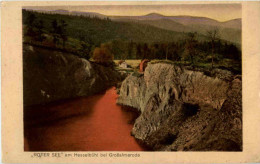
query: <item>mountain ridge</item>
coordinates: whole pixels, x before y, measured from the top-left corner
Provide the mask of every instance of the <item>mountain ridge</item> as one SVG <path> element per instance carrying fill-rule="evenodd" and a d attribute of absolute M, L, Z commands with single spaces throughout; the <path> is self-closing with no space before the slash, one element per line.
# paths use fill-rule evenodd
<path fill-rule="evenodd" d="M 241 18 L 238 18 L 222 22 L 217 21 L 217 20 L 206 17 L 201 17 L 184 15 L 174 16 L 167 16 L 157 13 L 153 12 L 145 15 L 139 16 L 113 16 L 105 15 L 95 12 L 76 11 L 72 11 L 57 9 L 59 10 L 32 10 L 40 12 L 54 14 L 71 15 L 78 16 L 95 17 L 103 19 L 107 19 L 108 18 L 115 22 L 135 23 L 152 26 L 158 28 L 175 32 L 186 32 L 184 33 L 193 32 L 198 32 L 199 34 L 206 35 L 208 31 L 218 28 L 220 32 L 220 38 L 235 43 L 241 44 L 241 34 L 242 22 Z"/>
<path fill-rule="evenodd" d="M 118 17 L 119 18 L 126 17 L 130 18 L 131 17 L 141 17 L 158 16 L 167 18 L 174 17 L 182 17 L 195 18 L 204 18 L 206 19 L 215 21 L 221 23 L 226 23 L 230 21 L 240 20 L 241 22 L 241 18 L 236 18 L 224 21 L 219 21 L 215 19 L 207 17 L 200 16 L 184 15 L 164 15 L 159 13 L 153 12 L 144 15 L 130 16 L 123 16 L 111 15 L 107 15 L 96 12 L 77 11 L 71 11 L 62 9 L 50 10 L 38 9 L 34 9 L 24 8 L 24 9 L 33 11 L 44 12 L 54 12 L 71 13 L 78 13 L 88 15 L 88 14 L 92 15 L 101 16 L 112 18 L 114 18 Z"/>

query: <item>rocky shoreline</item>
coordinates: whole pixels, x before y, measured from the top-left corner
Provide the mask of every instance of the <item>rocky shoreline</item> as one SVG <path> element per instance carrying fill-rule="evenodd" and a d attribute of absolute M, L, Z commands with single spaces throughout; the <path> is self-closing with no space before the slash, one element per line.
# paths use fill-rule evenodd
<path fill-rule="evenodd" d="M 109 67 L 105 67 L 94 63 L 82 58 L 80 58 L 72 54 L 53 50 L 49 50 L 44 48 L 27 45 L 23 45 L 23 80 L 24 102 L 24 106 L 29 106 L 48 103 L 66 99 L 69 99 L 77 97 L 94 95 L 96 93 L 103 91 L 109 87 L 116 84 L 118 81 L 122 81 L 122 75 L 116 71 Z"/>
<path fill-rule="evenodd" d="M 216 77 L 209 76 L 202 72 L 189 70 L 172 64 L 162 63 L 155 64 L 149 64 L 143 75 L 136 76 L 135 74 L 129 75 L 123 82 L 120 89 L 120 94 L 117 103 L 121 105 L 126 105 L 137 109 L 141 114 L 136 120 L 131 133 L 137 139 L 154 150 L 169 151 L 242 151 L 242 84 L 241 77 L 221 71 L 215 71 Z M 226 77 L 221 75 L 228 75 Z"/>

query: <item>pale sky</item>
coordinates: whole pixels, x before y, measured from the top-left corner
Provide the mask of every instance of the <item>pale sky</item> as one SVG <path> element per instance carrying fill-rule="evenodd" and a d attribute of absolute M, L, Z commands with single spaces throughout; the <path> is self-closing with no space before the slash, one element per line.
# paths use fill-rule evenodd
<path fill-rule="evenodd" d="M 56 6 L 26 7 L 24 8 L 39 9 L 53 10 L 62 9 L 72 11 L 94 12 L 110 16 L 130 16 L 145 15 L 151 13 L 156 13 L 161 14 L 167 16 L 176 16 L 181 15 L 198 16 L 211 18 L 220 21 L 225 21 L 238 18 L 241 18 L 242 15 L 241 4 L 176 4 L 172 5 L 166 4 L 168 5 L 99 5 L 77 6 Z"/>

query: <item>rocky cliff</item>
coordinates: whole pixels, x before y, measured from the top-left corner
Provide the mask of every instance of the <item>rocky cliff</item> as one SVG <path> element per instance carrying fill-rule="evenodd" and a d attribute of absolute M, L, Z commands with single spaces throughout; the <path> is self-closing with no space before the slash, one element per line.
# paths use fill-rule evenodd
<path fill-rule="evenodd" d="M 137 119 L 132 130 L 132 135 L 145 144 L 155 150 L 174 151 L 186 151 L 184 150 L 195 151 L 217 150 L 224 151 L 238 151 L 242 150 L 242 100 L 241 95 L 242 85 L 240 76 L 229 76 L 229 80 L 225 80 L 218 77 L 210 77 L 201 72 L 189 70 L 170 64 L 164 63 L 148 64 L 143 76 L 134 74 L 127 77 L 123 82 L 120 91 L 120 95 L 117 101 L 118 104 L 134 107 L 141 111 L 141 115 Z"/>
<path fill-rule="evenodd" d="M 103 66 L 92 63 L 87 60 L 78 57 L 71 54 L 32 46 L 24 45 L 23 48 L 23 77 L 24 105 L 27 106 L 46 103 L 59 100 L 64 99 L 82 96 L 87 96 L 101 91 L 120 80 L 121 77 L 119 73 L 108 67 L 103 67 Z"/>

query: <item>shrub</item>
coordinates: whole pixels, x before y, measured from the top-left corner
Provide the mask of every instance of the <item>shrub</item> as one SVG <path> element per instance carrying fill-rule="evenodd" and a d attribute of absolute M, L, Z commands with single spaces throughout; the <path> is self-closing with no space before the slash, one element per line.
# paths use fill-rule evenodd
<path fill-rule="evenodd" d="M 94 49 L 93 56 L 93 60 L 97 63 L 108 65 L 113 62 L 114 55 L 111 52 L 111 50 L 109 46 L 105 44 L 103 44 L 99 47 L 97 47 Z"/>

